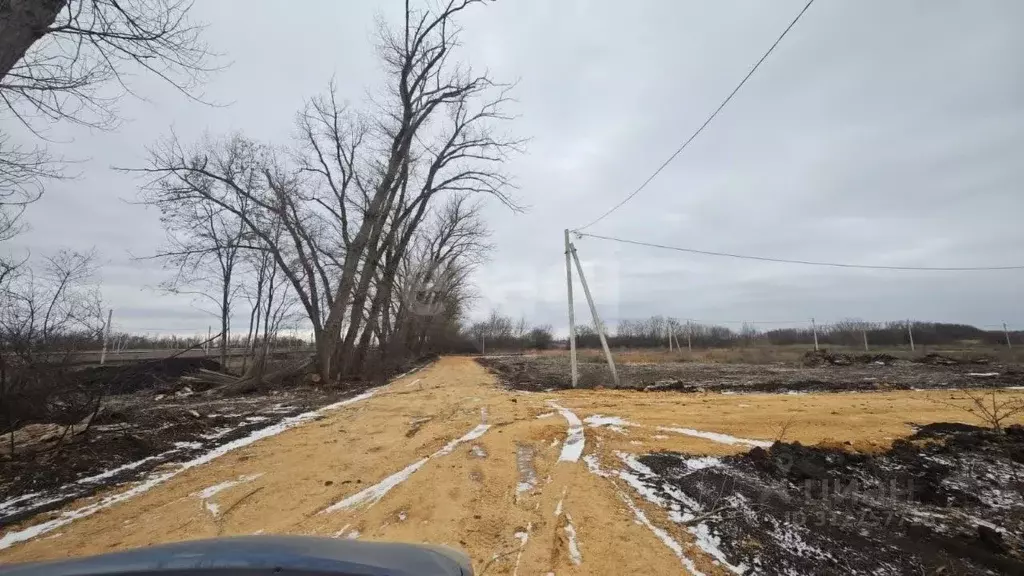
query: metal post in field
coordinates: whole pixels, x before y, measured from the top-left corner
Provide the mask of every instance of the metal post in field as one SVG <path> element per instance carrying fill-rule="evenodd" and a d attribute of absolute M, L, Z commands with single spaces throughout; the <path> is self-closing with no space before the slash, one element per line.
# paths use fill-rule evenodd
<path fill-rule="evenodd" d="M 869 347 L 867 335 L 866 330 L 866 328 L 862 327 L 861 329 L 862 333 L 863 341 L 865 352 L 869 352 Z"/>
<path fill-rule="evenodd" d="M 909 341 L 911 350 L 913 353 L 915 350 L 915 345 L 913 337 L 912 327 L 912 323 L 908 318 L 907 325 Z"/>
<path fill-rule="evenodd" d="M 212 326 L 208 326 L 208 337 L 204 347 L 204 355 L 209 356 L 209 347 L 210 341 L 212 338 Z"/>
<path fill-rule="evenodd" d="M 672 333 L 670 323 L 666 320 L 666 327 L 665 331 L 668 343 L 668 348 L 671 353 L 672 349 Z"/>
<path fill-rule="evenodd" d="M 692 332 L 692 325 L 689 320 L 687 323 L 687 336 L 688 352 L 692 353 L 692 338 L 691 340 Z"/>
<path fill-rule="evenodd" d="M 817 332 L 815 320 L 812 316 L 811 320 L 814 343 L 814 350 L 817 351 L 819 350 L 819 345 Z"/>
<path fill-rule="evenodd" d="M 486 353 L 485 335 L 481 334 L 481 355 L 485 355 Z"/>
<path fill-rule="evenodd" d="M 580 278 L 584 293 L 589 305 L 595 325 L 606 359 L 610 369 L 615 387 L 618 388 L 620 383 L 615 364 L 606 339 L 604 326 L 600 319 L 597 309 L 591 294 L 579 259 L 574 246 L 570 242 L 570 251 Z"/>
<path fill-rule="evenodd" d="M 108 317 L 104 329 L 100 361 L 100 366 L 104 365 L 107 351 L 108 343 L 110 337 L 112 314 L 112 309 L 108 309 Z"/>
<path fill-rule="evenodd" d="M 578 373 L 576 343 L 572 279 L 572 272 L 570 248 L 571 244 L 569 238 L 569 230 L 565 229 L 564 234 L 567 286 L 568 308 L 570 357 L 572 386 L 576 388 L 578 381 Z"/>
<path fill-rule="evenodd" d="M 1012 349 L 1011 339 L 1005 321 L 1002 325 L 1008 349 Z"/>

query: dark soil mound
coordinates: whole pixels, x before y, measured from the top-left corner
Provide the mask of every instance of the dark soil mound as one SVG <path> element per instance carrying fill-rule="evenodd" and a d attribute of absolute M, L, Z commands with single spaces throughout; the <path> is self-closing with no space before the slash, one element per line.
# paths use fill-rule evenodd
<path fill-rule="evenodd" d="M 847 366 L 855 364 L 875 364 L 890 365 L 896 362 L 897 358 L 891 355 L 882 353 L 878 354 L 856 354 L 834 353 L 824 349 L 807 351 L 802 360 L 803 365 L 812 367 L 821 366 Z"/>
<path fill-rule="evenodd" d="M 981 365 L 986 365 L 991 363 L 991 359 L 986 357 L 975 357 L 959 359 L 937 353 L 929 353 L 912 361 L 916 363 L 937 366 Z"/>
<path fill-rule="evenodd" d="M 143 362 L 121 366 L 106 366 L 85 368 L 77 373 L 82 383 L 88 387 L 97 386 L 109 386 L 108 394 L 124 394 L 152 388 L 168 387 L 181 376 L 196 373 L 201 369 L 216 371 L 221 369 L 220 362 L 207 358 L 185 358 L 180 357 Z"/>
<path fill-rule="evenodd" d="M 1008 427 L 1005 433 L 954 423 L 923 425 L 911 438 L 895 442 L 889 451 L 879 454 L 863 454 L 826 447 L 777 442 L 768 449 L 756 448 L 747 453 L 710 462 L 670 453 L 648 455 L 639 459 L 653 474 L 641 479 L 694 534 L 708 534 L 731 564 L 752 567 L 757 573 L 846 574 L 967 574 L 988 573 L 1024 574 L 1024 426 Z"/>
<path fill-rule="evenodd" d="M 546 366 L 534 366 L 527 357 L 515 357 L 493 358 L 481 357 L 476 359 L 478 363 L 497 376 L 499 380 L 511 388 L 535 392 L 553 389 L 564 389 L 571 388 L 571 380 L 568 375 L 568 367 L 559 366 L 555 369 L 545 370 Z"/>

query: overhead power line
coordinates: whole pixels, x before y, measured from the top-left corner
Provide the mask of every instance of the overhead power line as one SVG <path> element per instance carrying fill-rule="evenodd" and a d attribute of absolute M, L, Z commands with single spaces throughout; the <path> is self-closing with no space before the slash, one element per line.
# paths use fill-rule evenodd
<path fill-rule="evenodd" d="M 782 40 L 812 4 L 814 0 L 809 0 L 806 4 L 771 46 L 756 63 L 741 81 L 704 122 L 688 139 L 635 190 L 619 203 L 593 221 L 575 230 L 577 231 L 583 230 L 601 221 L 636 196 L 676 158 L 712 121 L 774 50 Z"/>
<path fill-rule="evenodd" d="M 659 244 L 577 232 L 578 237 L 587 237 L 641 246 L 657 248 L 701 255 L 770 262 L 829 267 L 902 271 L 940 271 L 944 272 L 965 271 L 985 271 L 1024 270 L 1024 265 L 990 266 L 955 267 L 908 266 L 871 265 L 809 261 L 736 254 L 669 246 Z"/>

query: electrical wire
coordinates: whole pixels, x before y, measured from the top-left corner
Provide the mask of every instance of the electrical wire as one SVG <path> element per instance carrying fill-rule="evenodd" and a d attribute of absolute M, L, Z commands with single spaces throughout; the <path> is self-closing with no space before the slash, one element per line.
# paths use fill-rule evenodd
<path fill-rule="evenodd" d="M 756 256 L 711 251 L 669 246 L 653 243 L 630 240 L 606 236 L 576 232 L 578 238 L 587 237 L 641 246 L 657 248 L 701 255 L 770 262 L 816 266 L 844 268 L 885 270 L 896 271 L 940 271 L 944 272 L 963 271 L 991 271 L 1024 270 L 1024 265 L 957 267 L 907 266 L 873 265 L 810 261 Z"/>
<path fill-rule="evenodd" d="M 809 0 L 803 8 L 790 23 L 770 47 L 755 64 L 742 80 L 695 132 L 662 164 L 633 192 L 620 202 L 596 219 L 573 231 L 581 231 L 599 222 L 629 201 L 638 194 L 674 160 L 710 123 L 728 103 L 773 51 L 815 0 Z"/>

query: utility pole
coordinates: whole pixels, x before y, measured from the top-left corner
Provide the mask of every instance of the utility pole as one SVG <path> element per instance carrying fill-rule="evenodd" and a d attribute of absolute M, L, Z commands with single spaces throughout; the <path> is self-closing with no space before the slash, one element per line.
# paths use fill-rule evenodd
<path fill-rule="evenodd" d="M 819 350 L 819 345 L 817 332 L 815 320 L 812 316 L 811 320 L 814 343 L 814 350 L 817 351 Z"/>
<path fill-rule="evenodd" d="M 1010 336 L 1007 327 L 1006 323 L 1005 322 L 1001 325 L 1003 326 L 1004 334 L 1005 336 L 1008 349 L 1012 349 L 1012 346 Z"/>
<path fill-rule="evenodd" d="M 208 326 L 208 337 L 205 344 L 204 349 L 204 354 L 209 357 L 209 353 L 210 341 L 212 338 L 212 326 Z"/>
<path fill-rule="evenodd" d="M 866 329 L 863 325 L 861 328 L 863 340 L 864 348 L 865 352 L 869 352 L 868 337 L 867 339 Z"/>
<path fill-rule="evenodd" d="M 907 326 L 910 346 L 912 352 L 916 351 L 915 350 L 915 346 L 912 329 L 912 323 L 908 318 L 907 322 Z"/>
<path fill-rule="evenodd" d="M 672 334 L 670 322 L 666 319 L 666 326 L 665 331 L 668 343 L 668 348 L 671 353 L 672 349 Z"/>
<path fill-rule="evenodd" d="M 692 326 L 691 321 L 687 320 L 687 336 L 688 352 L 692 353 L 692 343 L 691 339 L 692 331 Z"/>
<path fill-rule="evenodd" d="M 107 351 L 108 343 L 110 337 L 112 316 L 112 309 L 108 309 L 108 318 L 104 330 L 100 361 L 100 366 L 104 365 Z M 1005 330 L 1005 323 L 1004 328 Z"/>
<path fill-rule="evenodd" d="M 574 246 L 570 242 L 570 250 L 578 273 L 580 277 L 585 296 L 587 299 L 603 350 L 610 369 L 615 387 L 618 388 L 620 383 L 612 355 L 606 339 L 604 326 L 600 319 L 597 309 L 589 289 L 581 264 Z"/>
<path fill-rule="evenodd" d="M 574 312 L 571 259 L 571 255 L 569 234 L 569 230 L 565 228 L 564 235 L 567 285 L 569 334 L 570 359 L 571 369 L 571 381 L 574 388 L 578 385 L 578 374 Z"/>
<path fill-rule="evenodd" d="M 486 353 L 485 339 L 485 335 L 481 333 L 481 355 L 485 355 Z"/>

